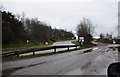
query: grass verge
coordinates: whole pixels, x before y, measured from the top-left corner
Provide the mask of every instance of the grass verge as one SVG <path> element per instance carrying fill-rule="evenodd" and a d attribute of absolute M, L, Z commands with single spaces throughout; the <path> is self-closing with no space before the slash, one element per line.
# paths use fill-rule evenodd
<path fill-rule="evenodd" d="M 72 43 L 76 45 L 80 45 L 80 43 L 79 42 L 75 40 L 76 41 L 72 41 Z"/>
<path fill-rule="evenodd" d="M 43 43 L 35 44 L 30 43 L 26 44 L 13 45 L 13 46 L 2 48 L 0 50 L 5 51 L 15 50 L 28 48 L 37 48 L 51 45 L 55 42 L 52 41 L 49 41 L 48 44 Z"/>

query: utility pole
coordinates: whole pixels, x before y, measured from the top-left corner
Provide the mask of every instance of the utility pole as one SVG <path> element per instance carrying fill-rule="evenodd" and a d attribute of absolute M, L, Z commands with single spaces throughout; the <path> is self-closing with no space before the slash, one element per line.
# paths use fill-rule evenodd
<path fill-rule="evenodd" d="M 118 37 L 120 40 L 120 2 L 118 2 Z"/>
<path fill-rule="evenodd" d="M 120 0 L 118 3 L 118 38 L 120 41 Z M 119 62 L 120 60 L 120 46 L 118 46 L 118 52 L 119 50 L 118 57 Z M 120 45 L 120 42 L 119 43 Z"/>

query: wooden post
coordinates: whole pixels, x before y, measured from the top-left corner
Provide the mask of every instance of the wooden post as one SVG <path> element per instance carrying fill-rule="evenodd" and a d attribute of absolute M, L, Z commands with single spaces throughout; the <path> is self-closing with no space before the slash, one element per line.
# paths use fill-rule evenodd
<path fill-rule="evenodd" d="M 18 58 L 19 56 L 19 51 L 16 51 L 16 54 Z"/>
<path fill-rule="evenodd" d="M 68 47 L 68 52 L 69 50 L 69 45 Z"/>
<path fill-rule="evenodd" d="M 77 46 L 76 44 L 76 48 L 77 50 Z"/>
<path fill-rule="evenodd" d="M 33 49 L 33 55 L 35 55 L 35 51 Z"/>
<path fill-rule="evenodd" d="M 56 47 L 54 47 L 54 51 L 56 54 Z"/>

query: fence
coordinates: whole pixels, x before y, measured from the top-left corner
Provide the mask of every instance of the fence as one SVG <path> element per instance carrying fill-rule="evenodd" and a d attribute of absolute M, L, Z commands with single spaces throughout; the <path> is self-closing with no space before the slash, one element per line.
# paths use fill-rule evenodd
<path fill-rule="evenodd" d="M 76 50 L 79 45 L 62 45 L 60 46 L 51 46 L 38 48 L 35 48 L 23 49 L 11 51 L 6 52 L 8 51 L 2 53 L 2 57 L 14 56 L 18 56 L 18 58 L 20 54 L 31 53 L 32 52 L 34 56 L 36 51 L 37 52 L 38 52 L 46 50 L 54 49 L 53 53 L 54 51 L 56 54 L 56 49 L 61 48 L 67 48 L 68 52 L 70 49 L 68 48 L 72 47 L 76 47 Z"/>

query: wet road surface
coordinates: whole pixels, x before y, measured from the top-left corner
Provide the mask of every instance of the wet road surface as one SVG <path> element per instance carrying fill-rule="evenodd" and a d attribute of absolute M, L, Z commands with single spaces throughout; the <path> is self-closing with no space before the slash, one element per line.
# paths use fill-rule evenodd
<path fill-rule="evenodd" d="M 30 59 L 18 61 L 13 62 L 3 63 L 4 70 L 6 70 L 16 68 L 21 68 L 11 73 L 13 75 L 106 75 L 107 73 L 106 71 L 109 64 L 118 60 L 118 51 L 117 49 L 113 51 L 112 49 L 108 48 L 108 46 L 106 45 L 104 46 L 98 46 L 90 48 L 78 50 L 76 51 L 64 53 L 50 56 L 44 57 L 42 57 Z M 90 50 L 91 48 L 92 50 L 93 51 L 84 53 L 86 50 Z"/>

